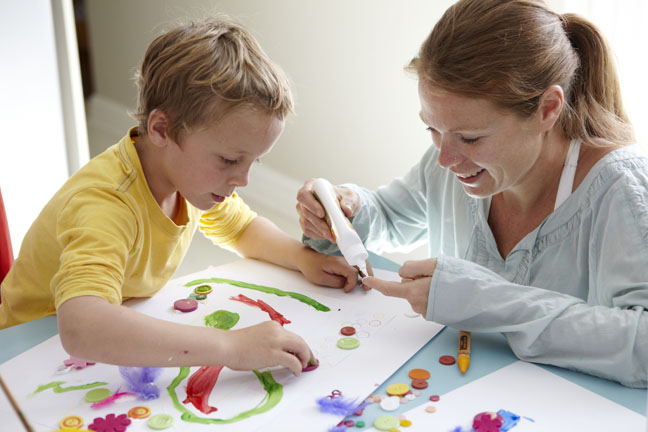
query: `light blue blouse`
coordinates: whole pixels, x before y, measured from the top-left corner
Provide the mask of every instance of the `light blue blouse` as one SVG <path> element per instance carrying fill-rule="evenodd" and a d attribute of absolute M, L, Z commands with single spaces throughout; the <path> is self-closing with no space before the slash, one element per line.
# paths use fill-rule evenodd
<path fill-rule="evenodd" d="M 609 153 L 594 166 L 576 190 L 535 229 L 523 238 L 504 260 L 500 254 L 487 221 L 490 199 L 470 198 L 451 172 L 437 166 L 438 151 L 432 145 L 418 164 L 405 175 L 374 192 L 349 184 L 359 195 L 363 205 L 352 222 L 368 249 L 378 253 L 428 241 L 430 256 L 439 256 L 431 284 L 426 319 L 468 331 L 503 332 L 515 354 L 522 360 L 550 364 L 614 380 L 631 387 L 646 387 L 648 372 L 648 226 L 648 160 L 634 144 Z M 321 251 L 332 251 L 336 247 L 327 242 L 304 238 L 304 242 Z"/>

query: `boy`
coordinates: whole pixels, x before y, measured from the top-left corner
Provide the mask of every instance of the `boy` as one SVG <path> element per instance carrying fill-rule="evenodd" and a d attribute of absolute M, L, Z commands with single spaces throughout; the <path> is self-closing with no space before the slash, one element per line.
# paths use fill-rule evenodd
<path fill-rule="evenodd" d="M 139 97 L 136 118 L 139 122 L 120 142 L 99 155 L 71 177 L 46 206 L 25 237 L 19 255 L 1 286 L 0 329 L 56 312 L 62 345 L 71 356 L 107 363 L 136 366 L 192 366 L 223 365 L 239 371 L 283 364 L 297 376 L 313 357 L 305 341 L 272 321 L 233 331 L 182 325 L 146 316 L 121 305 L 123 298 L 152 296 L 172 277 L 186 251 L 196 226 L 215 243 L 230 248 L 247 257 L 256 258 L 301 271 L 313 283 L 341 287 L 356 283 L 356 273 L 341 258 L 319 255 L 283 233 L 267 219 L 257 217 L 233 191 L 247 184 L 251 164 L 270 150 L 284 129 L 284 117 L 292 111 L 292 100 L 285 76 L 266 56 L 248 31 L 228 21 L 209 20 L 178 27 L 155 39 L 148 48 L 138 76 Z"/>

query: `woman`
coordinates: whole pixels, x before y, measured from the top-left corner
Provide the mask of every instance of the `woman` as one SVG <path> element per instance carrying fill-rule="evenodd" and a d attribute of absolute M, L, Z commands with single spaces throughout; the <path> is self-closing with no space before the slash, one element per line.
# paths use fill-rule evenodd
<path fill-rule="evenodd" d="M 469 331 L 502 332 L 519 359 L 559 366 L 610 379 L 631 387 L 646 387 L 648 358 L 648 210 L 648 159 L 639 152 L 623 108 L 613 59 L 603 37 L 593 25 L 575 14 L 556 15 L 539 1 L 509 0 L 461 0 L 447 10 L 408 67 L 419 76 L 420 115 L 431 134 L 433 145 L 406 175 L 373 192 L 353 185 L 336 188 L 343 207 L 368 248 L 377 252 L 428 240 L 431 259 L 405 263 L 400 270 L 401 284 L 367 277 L 363 283 L 388 295 L 406 298 L 426 319 Z M 331 250 L 331 239 L 321 208 L 310 192 L 311 179 L 299 190 L 297 207 L 306 242 L 320 251 Z"/>

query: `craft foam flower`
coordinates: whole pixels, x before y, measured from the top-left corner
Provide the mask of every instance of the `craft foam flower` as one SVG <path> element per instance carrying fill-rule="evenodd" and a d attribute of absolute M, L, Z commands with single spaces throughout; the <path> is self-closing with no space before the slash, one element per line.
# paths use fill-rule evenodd
<path fill-rule="evenodd" d="M 503 424 L 503 420 L 502 416 L 497 413 L 491 412 L 483 412 L 476 415 L 473 420 L 473 429 L 477 432 L 500 432 L 500 429 Z"/>
<path fill-rule="evenodd" d="M 104 418 L 99 417 L 94 419 L 93 423 L 88 426 L 89 429 L 98 432 L 124 432 L 131 423 L 131 421 L 126 414 L 120 414 L 118 417 L 111 413 Z"/>
<path fill-rule="evenodd" d="M 70 358 L 64 361 L 64 365 L 67 367 L 73 366 L 76 369 L 83 369 L 88 366 L 94 365 L 97 363 L 76 358 L 76 357 L 71 356 Z"/>

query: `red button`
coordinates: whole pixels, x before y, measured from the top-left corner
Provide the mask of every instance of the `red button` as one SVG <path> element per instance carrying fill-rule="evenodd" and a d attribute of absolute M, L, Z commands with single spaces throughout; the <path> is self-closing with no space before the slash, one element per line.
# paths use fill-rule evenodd
<path fill-rule="evenodd" d="M 308 372 L 318 368 L 319 366 L 319 360 L 316 359 L 315 364 L 308 364 L 304 369 L 303 367 L 302 372 Z"/>
<path fill-rule="evenodd" d="M 356 332 L 355 328 L 350 326 L 345 326 L 347 327 L 343 327 L 340 331 L 341 334 L 347 336 L 351 336 L 355 334 Z"/>
<path fill-rule="evenodd" d="M 416 389 L 424 389 L 428 387 L 428 382 L 425 380 L 419 379 L 415 379 L 413 380 L 412 381 L 411 386 Z"/>
<path fill-rule="evenodd" d="M 455 362 L 456 361 L 454 357 L 449 355 L 444 355 L 439 358 L 439 362 L 444 365 L 453 365 Z"/>

